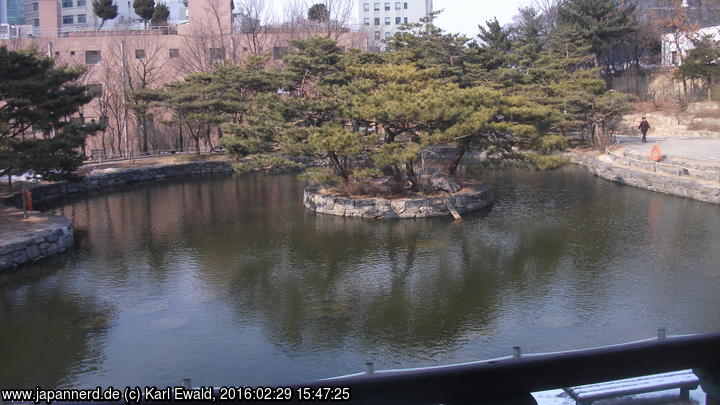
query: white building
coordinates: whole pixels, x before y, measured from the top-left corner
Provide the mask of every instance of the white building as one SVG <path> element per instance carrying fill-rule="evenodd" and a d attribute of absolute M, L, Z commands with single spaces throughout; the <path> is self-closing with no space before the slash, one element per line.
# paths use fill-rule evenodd
<path fill-rule="evenodd" d="M 383 48 L 383 41 L 393 36 L 399 29 L 402 24 L 413 23 L 417 22 L 422 18 L 430 14 L 433 10 L 432 0 L 400 0 L 402 1 L 357 0 L 358 13 L 359 19 L 358 23 L 364 30 L 368 31 L 371 44 L 369 44 L 371 48 Z"/>
<path fill-rule="evenodd" d="M 710 35 L 715 41 L 720 41 L 720 26 L 701 28 L 697 31 L 688 33 L 673 33 L 667 34 L 662 37 L 662 66 L 668 67 L 681 65 L 684 58 L 690 50 L 694 48 L 693 39 L 698 39 Z"/>
<path fill-rule="evenodd" d="M 94 14 L 91 0 L 58 0 L 61 14 L 60 29 L 68 31 L 99 28 L 103 21 Z M 103 25 L 103 29 L 108 28 L 143 28 L 144 24 L 142 19 L 135 13 L 132 4 L 133 0 L 114 0 L 118 8 L 118 15 L 115 19 L 106 21 Z M 169 8 L 170 14 L 168 23 L 172 25 L 187 20 L 187 8 L 182 0 L 160 0 L 155 3 L 163 3 Z M 25 20 L 39 28 L 37 15 L 38 5 L 38 0 L 25 0 Z"/>

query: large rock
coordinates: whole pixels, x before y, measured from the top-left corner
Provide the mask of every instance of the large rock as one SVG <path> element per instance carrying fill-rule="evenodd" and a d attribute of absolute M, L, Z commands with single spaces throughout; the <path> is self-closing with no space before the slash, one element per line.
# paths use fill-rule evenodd
<path fill-rule="evenodd" d="M 460 191 L 461 187 L 457 183 L 451 176 L 434 168 L 424 168 L 419 171 L 417 175 L 420 191 L 427 194 L 434 194 L 443 191 L 453 193 Z"/>

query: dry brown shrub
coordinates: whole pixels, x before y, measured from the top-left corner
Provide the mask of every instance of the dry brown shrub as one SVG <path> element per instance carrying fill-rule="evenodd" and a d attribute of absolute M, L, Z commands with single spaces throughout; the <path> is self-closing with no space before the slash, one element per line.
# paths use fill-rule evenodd
<path fill-rule="evenodd" d="M 368 181 L 359 181 L 361 180 L 352 181 L 341 186 L 340 188 L 343 193 L 349 195 L 358 195 L 374 197 L 393 198 L 401 197 L 407 192 L 407 188 L 404 182 L 391 179 L 380 179 L 382 180 Z"/>
<path fill-rule="evenodd" d="M 689 124 L 688 124 L 687 128 L 690 130 L 703 131 L 720 132 L 720 124 L 700 122 L 696 121 L 694 121 Z"/>

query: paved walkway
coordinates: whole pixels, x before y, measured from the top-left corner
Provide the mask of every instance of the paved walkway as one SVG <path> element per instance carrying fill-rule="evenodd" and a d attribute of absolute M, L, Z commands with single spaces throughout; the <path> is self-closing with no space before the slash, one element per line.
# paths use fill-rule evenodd
<path fill-rule="evenodd" d="M 648 137 L 648 142 L 644 144 L 640 142 L 641 138 L 639 137 L 618 136 L 621 145 L 630 150 L 640 152 L 647 152 L 649 157 L 651 147 L 656 145 L 659 146 L 663 155 L 679 158 L 696 159 L 716 162 L 720 162 L 720 138 L 658 138 Z"/>

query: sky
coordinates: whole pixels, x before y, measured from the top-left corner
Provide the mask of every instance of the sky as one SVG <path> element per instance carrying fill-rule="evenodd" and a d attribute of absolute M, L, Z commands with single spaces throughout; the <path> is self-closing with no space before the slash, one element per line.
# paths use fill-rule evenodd
<path fill-rule="evenodd" d="M 497 17 L 500 22 L 504 25 L 512 22 L 512 18 L 517 12 L 518 8 L 533 5 L 535 0 L 433 0 L 433 5 L 435 10 L 445 9 L 444 11 L 436 21 L 436 24 L 443 29 L 452 33 L 460 33 L 470 37 L 476 36 L 478 31 L 477 24 L 483 24 L 487 20 Z M 296 0 L 272 0 L 273 7 L 279 14 L 283 8 L 283 4 Z M 307 0 L 308 4 L 313 1 Z"/>
<path fill-rule="evenodd" d="M 522 7 L 526 7 L 534 4 L 534 0 L 433 0 L 433 7 L 437 10 L 444 9 L 444 11 L 435 22 L 437 26 L 451 33 L 460 33 L 472 38 L 477 35 L 478 30 L 477 26 L 495 17 L 504 25 L 512 22 L 513 18 L 517 13 L 518 8 Z"/>

